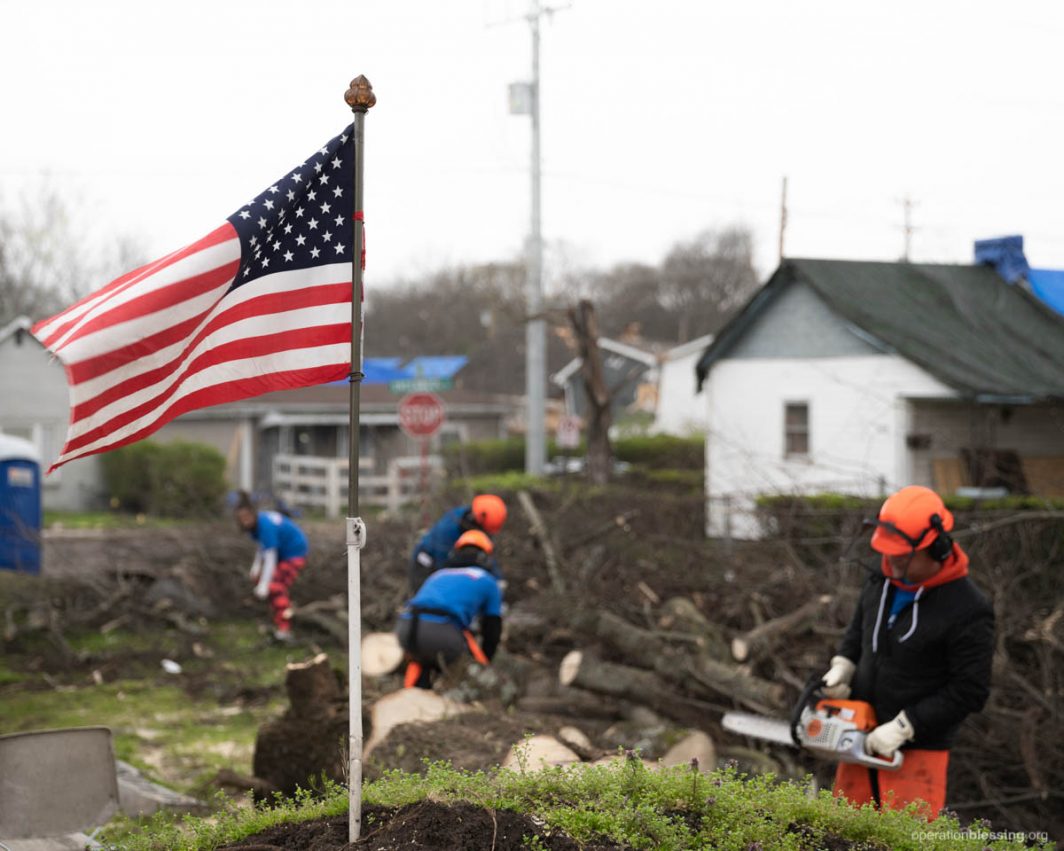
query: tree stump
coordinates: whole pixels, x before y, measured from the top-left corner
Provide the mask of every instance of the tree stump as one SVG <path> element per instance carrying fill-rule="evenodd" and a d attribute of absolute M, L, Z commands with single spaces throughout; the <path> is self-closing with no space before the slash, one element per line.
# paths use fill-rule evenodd
<path fill-rule="evenodd" d="M 262 726 L 257 735 L 253 763 L 254 775 L 287 795 L 293 795 L 297 787 L 310 788 L 319 783 L 322 775 L 338 783 L 344 783 L 347 765 L 348 709 L 346 699 L 325 654 L 320 654 L 309 662 L 288 664 L 286 671 L 285 684 L 290 706 L 283 716 Z"/>

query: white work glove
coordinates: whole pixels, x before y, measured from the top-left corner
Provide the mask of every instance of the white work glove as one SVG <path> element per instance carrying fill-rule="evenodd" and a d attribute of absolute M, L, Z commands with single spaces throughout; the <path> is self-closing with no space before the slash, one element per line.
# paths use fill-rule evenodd
<path fill-rule="evenodd" d="M 849 697 L 851 692 L 850 683 L 856 669 L 856 664 L 845 656 L 833 656 L 830 662 L 830 667 L 822 679 L 824 685 L 823 694 L 828 698 L 844 700 Z"/>
<path fill-rule="evenodd" d="M 894 753 L 905 743 L 913 739 L 915 731 L 905 712 L 901 711 L 892 721 L 878 726 L 865 738 L 865 751 L 869 754 L 877 754 L 887 759 L 892 758 Z"/>
<path fill-rule="evenodd" d="M 261 600 L 267 599 L 268 595 L 268 587 L 260 584 L 255 587 L 253 592 L 256 597 Z"/>

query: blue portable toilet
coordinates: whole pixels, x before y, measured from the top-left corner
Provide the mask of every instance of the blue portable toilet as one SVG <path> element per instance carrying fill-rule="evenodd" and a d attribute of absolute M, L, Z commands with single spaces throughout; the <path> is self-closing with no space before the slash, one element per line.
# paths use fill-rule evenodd
<path fill-rule="evenodd" d="M 40 460 L 36 448 L 28 441 L 0 433 L 0 568 L 38 574 L 41 566 L 41 540 L 42 510 Z"/>

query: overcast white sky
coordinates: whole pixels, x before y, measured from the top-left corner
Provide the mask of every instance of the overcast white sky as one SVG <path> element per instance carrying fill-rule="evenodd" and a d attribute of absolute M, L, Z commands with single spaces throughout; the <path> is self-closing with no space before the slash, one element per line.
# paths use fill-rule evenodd
<path fill-rule="evenodd" d="M 831 2 L 780 0 L 575 0 L 542 26 L 543 234 L 569 264 L 604 266 L 621 261 L 658 262 L 671 244 L 703 229 L 742 222 L 755 232 L 759 273 L 775 268 L 781 177 L 789 176 L 788 255 L 896 260 L 902 251 L 902 196 L 914 199 L 914 261 L 968 262 L 973 238 L 1022 232 L 1033 265 L 1064 267 L 1064 4 L 1058 0 Z M 507 114 L 506 84 L 530 76 L 530 35 L 520 16 L 526 0 L 183 0 L 169 4 L 139 0 L 0 0 L 4 37 L 0 57 L 4 102 L 0 148 L 0 202 L 49 180 L 68 188 L 82 211 L 87 239 L 134 234 L 154 256 L 196 239 L 339 131 L 351 118 L 341 98 L 350 78 L 364 72 L 379 97 L 366 122 L 368 286 L 446 264 L 510 258 L 520 251 L 529 227 L 529 119 Z"/>

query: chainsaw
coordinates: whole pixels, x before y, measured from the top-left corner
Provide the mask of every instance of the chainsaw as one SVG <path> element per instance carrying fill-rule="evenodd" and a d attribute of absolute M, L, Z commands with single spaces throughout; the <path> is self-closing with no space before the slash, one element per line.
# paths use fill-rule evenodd
<path fill-rule="evenodd" d="M 874 729 L 877 723 L 872 705 L 863 701 L 829 699 L 823 696 L 821 679 L 817 677 L 810 680 L 796 704 L 789 721 L 741 712 L 728 712 L 723 716 L 722 726 L 727 731 L 788 746 L 803 748 L 816 756 L 833 761 L 858 764 L 871 768 L 897 770 L 902 766 L 903 756 L 900 749 L 889 759 L 866 753 L 865 746 L 866 735 Z"/>

